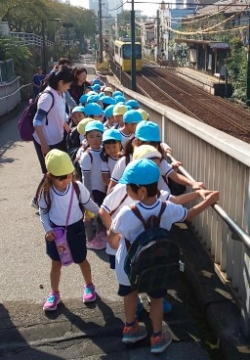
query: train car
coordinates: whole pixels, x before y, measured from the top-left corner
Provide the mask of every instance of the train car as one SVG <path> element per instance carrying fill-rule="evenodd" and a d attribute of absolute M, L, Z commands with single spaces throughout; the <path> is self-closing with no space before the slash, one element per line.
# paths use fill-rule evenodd
<path fill-rule="evenodd" d="M 131 62 L 132 50 L 131 39 L 126 40 L 123 38 L 120 40 L 115 40 L 114 43 L 114 59 L 115 63 L 119 64 L 123 71 L 127 72 L 131 72 Z M 141 71 L 142 67 L 142 58 L 141 43 L 137 41 L 135 42 L 136 64 L 136 71 Z"/>

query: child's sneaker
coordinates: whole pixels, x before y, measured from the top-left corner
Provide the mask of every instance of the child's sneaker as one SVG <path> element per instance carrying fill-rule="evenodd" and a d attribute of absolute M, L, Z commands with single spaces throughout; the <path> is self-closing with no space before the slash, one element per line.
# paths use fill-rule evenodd
<path fill-rule="evenodd" d="M 161 353 L 170 345 L 172 341 L 172 337 L 169 331 L 165 332 L 163 332 L 158 336 L 152 336 L 151 339 L 151 353 L 152 353 L 156 354 Z"/>
<path fill-rule="evenodd" d="M 95 287 L 94 285 L 85 285 L 84 288 L 83 297 L 82 299 L 84 303 L 92 302 L 96 300 L 96 296 Z"/>
<path fill-rule="evenodd" d="M 95 237 L 90 241 L 86 241 L 86 245 L 87 249 L 92 250 L 102 250 L 106 248 L 106 244 L 99 240 L 97 236 Z"/>
<path fill-rule="evenodd" d="M 52 311 L 57 309 L 57 305 L 59 304 L 61 300 L 60 301 L 60 296 L 59 292 L 56 293 L 50 292 L 46 301 L 43 306 L 43 310 L 46 311 Z"/>
<path fill-rule="evenodd" d="M 172 310 L 172 306 L 170 302 L 164 299 L 163 302 L 163 310 L 164 314 L 169 314 Z"/>
<path fill-rule="evenodd" d="M 137 320 L 133 326 L 125 326 L 123 330 L 123 335 L 122 342 L 125 343 L 134 343 L 143 339 L 147 337 L 147 332 L 145 328 L 139 325 L 138 321 Z"/>

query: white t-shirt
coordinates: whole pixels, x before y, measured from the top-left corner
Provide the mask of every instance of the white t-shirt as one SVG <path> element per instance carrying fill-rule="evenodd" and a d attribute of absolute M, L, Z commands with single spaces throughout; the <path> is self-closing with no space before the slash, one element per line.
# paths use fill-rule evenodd
<path fill-rule="evenodd" d="M 164 190 L 168 192 L 170 192 L 170 190 L 166 182 L 165 180 L 164 182 L 163 175 L 165 179 L 174 171 L 169 163 L 164 159 L 160 162 L 159 168 L 161 176 L 160 177 L 158 181 L 158 189 L 160 190 Z M 118 160 L 111 175 L 111 180 L 118 183 L 123 174 L 124 171 L 126 167 L 126 156 L 124 156 Z M 132 155 L 130 155 L 130 161 L 134 160 L 133 159 Z"/>
<path fill-rule="evenodd" d="M 51 207 L 48 213 L 49 220 L 53 223 L 58 226 L 66 226 L 66 220 L 72 189 L 73 186 L 71 181 L 64 193 L 59 192 L 52 186 L 50 190 Z M 88 190 L 83 186 L 81 182 L 77 181 L 78 186 L 80 191 L 80 196 L 78 201 L 77 193 L 74 191 L 71 209 L 69 218 L 68 225 L 78 222 L 83 217 L 82 212 L 79 206 L 79 200 L 85 207 L 90 201 L 90 194 Z M 43 191 L 39 200 L 39 208 L 42 210 L 47 208 L 47 205 L 45 201 Z M 49 231 L 51 227 L 45 226 L 44 225 L 45 231 Z M 98 207 L 96 204 L 96 214 L 98 211 Z"/>
<path fill-rule="evenodd" d="M 112 213 L 111 218 L 114 219 L 116 215 L 123 206 L 128 205 L 128 206 L 134 203 L 135 202 L 131 197 L 127 195 L 126 186 L 125 184 L 117 184 L 111 193 L 107 195 L 103 202 L 101 206 L 108 214 Z M 170 199 L 171 194 L 165 191 L 161 191 L 160 193 L 160 197 L 159 197 L 162 201 L 166 201 Z M 115 255 L 116 254 L 116 250 L 111 248 L 109 244 L 107 242 L 106 248 L 106 252 L 111 255 Z"/>
<path fill-rule="evenodd" d="M 116 164 L 118 160 L 117 158 L 112 158 L 110 155 L 107 162 L 102 160 L 101 171 L 102 173 L 106 173 L 111 175 Z"/>
<path fill-rule="evenodd" d="M 128 141 L 133 138 L 134 138 L 135 134 L 134 136 L 134 133 L 132 133 L 128 135 L 123 133 L 121 129 L 118 129 L 121 134 L 122 138 L 121 144 L 123 149 L 125 149 L 125 146 L 127 142 Z"/>
<path fill-rule="evenodd" d="M 91 176 L 91 190 L 98 190 L 104 193 L 106 193 L 106 185 L 103 180 L 101 170 L 102 160 L 100 155 L 102 151 L 102 147 L 98 150 L 88 149 L 82 153 L 79 162 L 82 172 L 83 178 L 83 183 L 84 181 L 84 174 L 83 172 L 90 172 Z"/>
<path fill-rule="evenodd" d="M 111 180 L 118 183 L 120 178 L 121 178 L 124 171 L 127 165 L 126 162 L 127 157 L 126 156 L 122 156 L 117 162 L 111 174 Z M 133 160 L 133 159 L 132 155 L 129 155 L 129 162 Z"/>
<path fill-rule="evenodd" d="M 53 101 L 52 97 L 49 93 L 45 93 L 40 96 L 38 101 L 37 108 L 49 112 L 47 116 L 48 121 L 48 125 L 46 125 L 46 116 L 42 121 L 42 129 L 47 145 L 54 145 L 59 143 L 63 140 L 64 132 L 64 128 L 63 128 L 65 120 L 65 104 L 63 96 L 55 90 L 50 87 L 45 88 L 52 93 L 54 97 L 54 104 L 52 108 L 51 107 Z M 34 132 L 33 136 L 36 142 L 40 144 L 40 141 L 36 132 Z"/>
<path fill-rule="evenodd" d="M 118 233 L 122 235 L 122 238 L 119 245 L 118 249 L 116 253 L 116 266 L 115 264 L 117 280 L 119 284 L 127 286 L 131 286 L 129 280 L 124 270 L 124 263 L 127 252 L 125 238 L 132 243 L 140 233 L 144 231 L 144 228 L 142 223 L 135 215 L 132 211 L 129 206 L 124 206 L 119 212 L 116 216 L 114 220 L 112 221 L 111 228 L 114 233 Z M 187 215 L 187 209 L 180 205 L 174 204 L 168 201 L 166 203 L 166 208 L 161 217 L 160 226 L 161 227 L 167 230 L 171 229 L 173 223 L 178 222 L 183 222 Z M 154 204 L 150 206 L 146 206 L 140 202 L 136 204 L 143 218 L 146 220 L 152 215 L 158 215 L 160 211 L 161 207 L 161 200 L 157 200 Z"/>

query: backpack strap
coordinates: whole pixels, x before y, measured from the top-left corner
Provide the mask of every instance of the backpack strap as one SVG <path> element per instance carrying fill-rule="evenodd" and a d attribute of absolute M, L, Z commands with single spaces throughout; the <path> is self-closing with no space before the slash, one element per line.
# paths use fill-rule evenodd
<path fill-rule="evenodd" d="M 46 125 L 48 125 L 48 114 L 51 110 L 54 105 L 54 96 L 52 92 L 48 90 L 45 90 L 39 94 L 36 99 L 36 103 L 37 102 L 40 96 L 45 93 L 50 94 L 52 98 L 52 103 L 50 108 L 46 114 Z"/>
<path fill-rule="evenodd" d="M 90 155 L 91 165 L 93 162 L 93 156 L 90 150 L 90 149 L 87 148 L 83 151 L 87 153 L 88 153 L 89 157 Z"/>
<path fill-rule="evenodd" d="M 83 215 L 84 215 L 84 208 L 81 202 L 80 201 L 80 190 L 78 185 L 77 182 L 73 181 L 72 182 L 73 187 L 78 199 L 79 207 Z"/>
<path fill-rule="evenodd" d="M 153 215 L 148 218 L 146 222 L 144 218 L 143 218 L 138 208 L 135 204 L 132 204 L 130 207 L 133 212 L 138 219 L 142 222 L 145 229 L 153 227 L 159 227 L 160 223 L 161 217 L 166 208 L 166 202 L 162 202 L 161 205 L 161 207 L 158 216 L 155 216 Z"/>
<path fill-rule="evenodd" d="M 160 223 L 161 217 L 166 208 L 166 202 L 162 202 L 161 205 L 161 207 L 158 216 L 153 216 L 155 215 L 150 216 L 148 220 L 146 222 L 145 220 L 142 216 L 138 208 L 135 204 L 130 205 L 130 207 L 136 217 L 142 222 L 145 229 L 151 228 L 154 227 L 159 227 Z M 131 246 L 131 243 L 125 238 L 125 242 L 127 250 L 128 252 Z"/>
<path fill-rule="evenodd" d="M 109 215 L 112 216 L 115 212 L 125 200 L 128 196 L 127 192 L 124 197 L 122 199 L 119 204 L 115 209 L 111 211 Z"/>

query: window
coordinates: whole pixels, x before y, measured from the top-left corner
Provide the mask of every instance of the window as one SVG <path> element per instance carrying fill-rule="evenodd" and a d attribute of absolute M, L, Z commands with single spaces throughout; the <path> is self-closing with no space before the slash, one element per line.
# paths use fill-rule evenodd
<path fill-rule="evenodd" d="M 123 58 L 126 59 L 131 59 L 132 48 L 131 50 L 131 44 L 126 44 L 122 46 L 123 52 Z M 135 44 L 135 49 L 136 59 L 141 59 L 141 45 L 137 44 Z"/>

